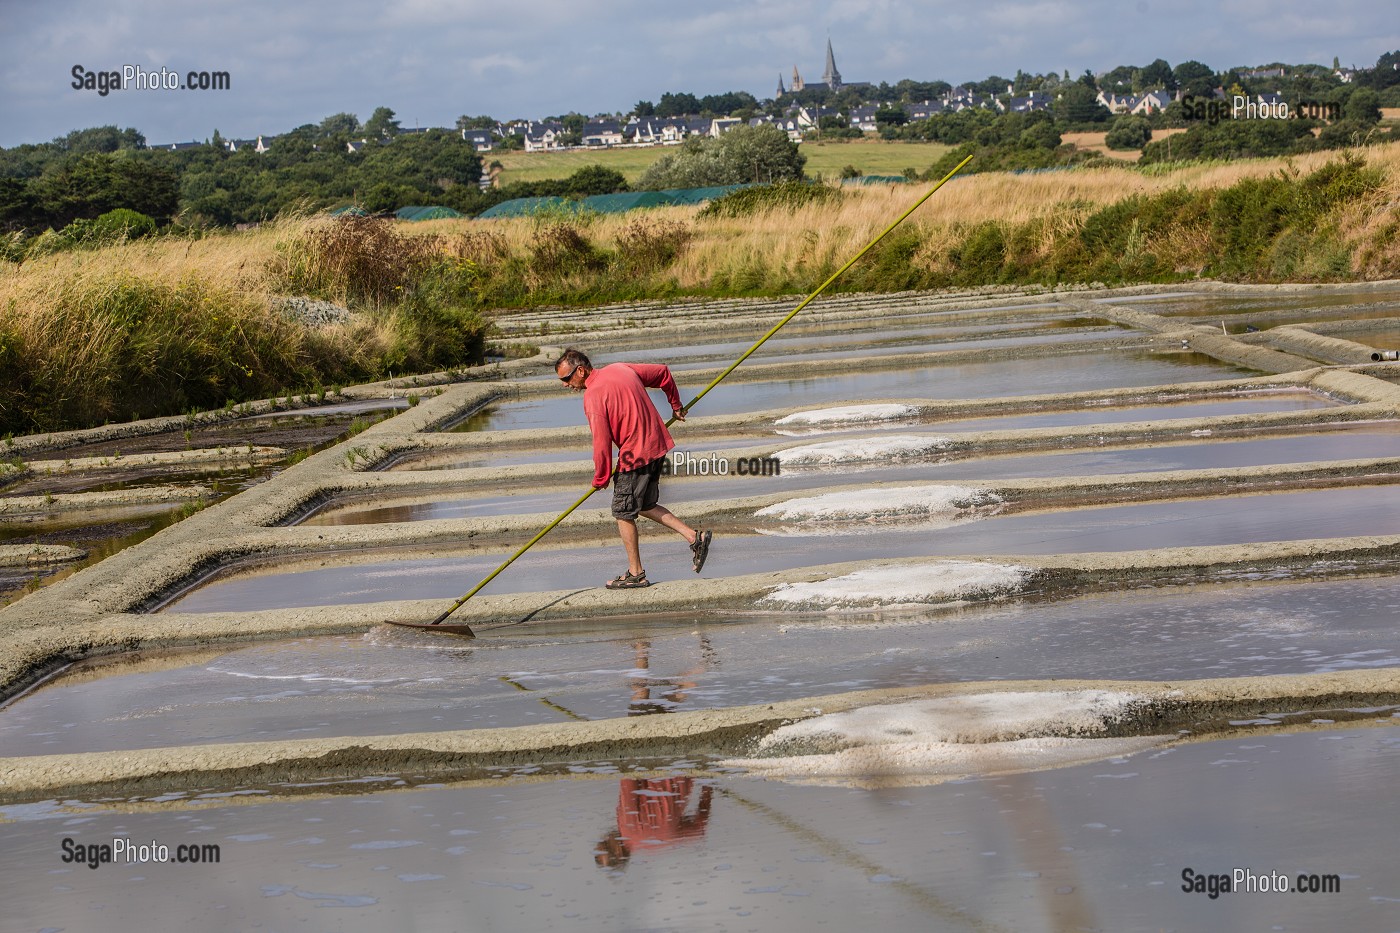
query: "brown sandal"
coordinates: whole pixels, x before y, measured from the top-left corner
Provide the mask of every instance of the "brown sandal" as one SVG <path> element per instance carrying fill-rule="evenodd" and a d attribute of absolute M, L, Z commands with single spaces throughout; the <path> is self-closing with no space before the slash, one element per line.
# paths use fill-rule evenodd
<path fill-rule="evenodd" d="M 629 571 L 606 583 L 605 587 L 611 590 L 649 587 L 651 583 L 647 580 L 645 570 L 635 575 Z"/>

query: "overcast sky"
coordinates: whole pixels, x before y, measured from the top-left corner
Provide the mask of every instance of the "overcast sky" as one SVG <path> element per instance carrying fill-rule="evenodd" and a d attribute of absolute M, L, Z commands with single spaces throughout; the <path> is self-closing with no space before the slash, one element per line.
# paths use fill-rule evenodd
<path fill-rule="evenodd" d="M 1400 47 L 1400 19 L 1393 0 L 1174 0 L 992 0 L 978 4 L 940 0 L 699 0 L 678 4 L 639 0 L 391 0 L 180 2 L 163 0 L 0 0 L 0 147 L 47 141 L 76 128 L 112 124 L 139 129 L 153 143 L 207 139 L 216 128 L 227 138 L 274 134 L 346 110 L 366 120 L 377 105 L 393 108 L 404 126 L 451 126 L 461 114 L 535 118 L 568 112 L 626 112 L 640 99 L 657 100 L 665 90 L 708 94 L 740 89 L 771 98 L 780 74 L 787 83 L 794 65 L 813 83 L 821 74 L 828 35 L 845 81 L 945 80 L 954 83 L 1017 72 L 1106 70 L 1117 65 L 1195 59 L 1217 68 L 1273 62 L 1371 65 L 1383 53 Z M 229 72 L 231 90 L 128 90 L 102 95 L 71 87 L 75 64 L 93 72 L 135 68 Z"/>

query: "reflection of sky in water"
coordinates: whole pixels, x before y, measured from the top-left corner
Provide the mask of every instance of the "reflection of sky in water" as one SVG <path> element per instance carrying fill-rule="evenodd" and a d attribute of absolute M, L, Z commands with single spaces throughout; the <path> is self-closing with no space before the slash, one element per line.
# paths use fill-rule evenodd
<path fill-rule="evenodd" d="M 706 568 L 707 575 L 721 577 L 853 560 L 943 555 L 1040 554 L 1129 550 L 1391 533 L 1400 523 L 1400 497 L 1382 495 L 1372 488 L 1318 490 L 1000 516 L 931 531 L 913 524 L 865 534 L 799 538 L 719 534 Z M 211 582 L 170 605 L 175 611 L 210 612 L 389 600 L 456 597 L 496 567 L 504 555 L 494 554 L 450 559 L 408 559 L 231 576 Z M 528 552 L 482 591 L 486 593 L 524 592 L 598 586 L 618 573 L 621 545 L 611 545 Z M 689 574 L 688 550 L 678 537 L 668 535 L 644 541 L 643 552 L 653 582 Z"/>
<path fill-rule="evenodd" d="M 1108 304 L 1123 304 L 1146 312 L 1167 316 L 1199 316 L 1206 322 L 1217 323 L 1220 315 L 1230 316 L 1291 311 L 1299 311 L 1298 321 L 1326 319 L 1352 319 L 1395 315 L 1395 303 L 1400 300 L 1400 290 L 1390 289 L 1358 288 L 1335 290 L 1304 295 L 1232 293 L 1200 294 L 1181 296 L 1154 296 L 1116 297 L 1096 300 Z M 1217 316 L 1217 321 L 1210 321 L 1211 316 Z"/>
<path fill-rule="evenodd" d="M 948 399 L 1030 395 L 1223 379 L 1241 376 L 1244 371 L 1198 354 L 1151 354 L 1140 351 L 1116 351 L 1034 359 L 1010 359 L 973 364 L 937 365 L 921 369 L 826 375 L 820 361 L 813 361 L 811 379 L 719 384 L 695 408 L 696 414 L 721 415 L 808 405 L 814 407 L 872 399 L 925 398 Z M 560 387 L 560 395 L 545 399 L 500 404 L 488 416 L 471 419 L 471 430 L 556 427 L 584 423 L 581 397 Z M 689 403 L 705 385 L 689 383 L 683 378 L 678 385 L 683 404 Z M 654 402 L 671 414 L 660 392 L 651 392 Z"/>
<path fill-rule="evenodd" d="M 996 336 L 920 343 L 916 341 L 867 343 L 858 343 L 860 356 L 880 356 L 922 352 L 944 352 L 979 348 L 987 350 L 1055 344 L 1088 342 L 1130 336 L 1130 332 L 1109 326 L 1085 333 L 1057 333 L 1029 336 Z M 849 335 L 845 341 L 824 341 L 840 344 L 832 349 L 790 350 L 783 352 L 765 353 L 769 346 L 749 358 L 754 362 L 789 362 L 801 360 L 817 361 L 850 358 L 853 353 L 852 344 L 864 335 Z M 675 357 L 668 349 L 634 352 L 629 351 L 599 356 L 595 362 L 600 366 L 612 362 L 633 362 L 644 360 L 667 362 Z M 729 363 L 731 358 L 716 356 L 697 360 L 686 354 L 671 368 L 680 371 Z M 1001 333 L 1014 332 L 1017 328 L 997 328 Z M 741 352 L 747 347 L 740 347 L 735 352 Z"/>
<path fill-rule="evenodd" d="M 699 628 L 688 618 L 637 619 L 622 630 L 562 624 L 542 628 L 485 630 L 476 643 L 385 628 L 361 637 L 310 638 L 236 649 L 221 656 L 141 669 L 114 668 L 109 677 L 49 686 L 12 706 L 0 720 L 0 745 L 13 755 L 105 750 L 156 745 L 429 731 L 607 718 L 664 711 L 756 704 L 845 691 L 963 680 L 1041 678 L 1186 679 L 1332 671 L 1400 665 L 1400 635 L 1392 624 L 1400 580 L 1394 576 L 1341 581 L 1260 583 L 1128 591 L 1052 601 L 1015 601 L 872 617 L 741 614 Z"/>
<path fill-rule="evenodd" d="M 1304 435 L 1243 440 L 1220 439 L 1204 443 L 1134 449 L 1110 448 L 959 460 L 946 463 L 917 462 L 900 465 L 869 463 L 836 468 L 785 467 L 779 477 L 740 477 L 667 483 L 663 496 L 668 503 L 725 499 L 783 491 L 814 490 L 825 486 L 960 480 L 981 482 L 1028 477 L 1051 477 L 1191 469 L 1211 469 L 1330 460 L 1400 456 L 1400 423 L 1381 425 L 1357 425 L 1320 429 Z M 356 504 L 316 515 L 307 524 L 357 524 L 559 511 L 571 501 L 572 495 L 558 488 L 536 493 L 525 489 L 515 495 L 469 496 L 408 505 Z M 703 451 L 705 446 L 685 446 L 681 449 Z"/>
<path fill-rule="evenodd" d="M 629 774 L 631 763 L 577 764 L 578 777 L 421 788 L 173 811 L 87 812 L 81 826 L 65 825 L 75 814 L 42 805 L 11 811 L 0 866 L 8 883 L 6 912 L 17 929 L 86 929 L 99 906 L 104 929 L 147 928 L 156 915 L 178 929 L 334 929 L 348 933 L 408 928 L 506 930 L 760 929 L 779 933 L 866 928 L 874 916 L 888 929 L 1391 929 L 1396 893 L 1391 865 L 1400 809 L 1376 805 L 1376 792 L 1400 765 L 1400 741 L 1394 728 L 1349 728 L 1307 733 L 1241 735 L 1061 769 L 875 790 L 813 787 L 727 775 L 691 778 L 681 773 Z M 218 866 L 104 864 L 98 872 L 57 862 L 57 837 L 106 842 L 119 833 L 167 845 L 219 843 Z M 1181 891 L 1181 871 L 1226 872 L 1237 866 L 1261 872 L 1340 874 L 1342 893 L 1310 895 L 1237 894 L 1214 899 Z M 675 796 L 633 799 L 672 802 L 679 818 L 650 820 L 649 844 L 634 846 L 621 863 L 598 854 L 630 828 L 626 793 L 642 789 Z M 179 889 L 164 880 L 179 870 Z"/>
<path fill-rule="evenodd" d="M 943 340 L 975 339 L 980 335 L 1002 335 L 1048 327 L 1106 326 L 1106 320 L 1065 313 L 1062 307 L 1046 305 L 1019 308 L 1014 319 L 987 324 L 936 323 L 939 315 L 927 313 L 916 318 L 901 314 L 892 320 L 886 317 L 871 319 L 863 329 L 848 329 L 848 320 L 821 332 L 809 332 L 822 326 L 807 321 L 805 328 L 809 333 L 801 333 L 802 316 L 769 340 L 749 359 L 757 361 L 778 361 L 794 354 L 838 347 L 848 353 L 853 345 L 860 345 L 863 354 L 880 347 Z M 732 341 L 688 343 L 684 346 L 641 348 L 617 354 L 589 354 L 599 364 L 621 360 L 667 361 L 703 357 L 736 357 L 749 348 L 767 327 L 781 319 L 784 313 L 774 315 L 769 325 L 757 319 L 753 338 Z M 1126 331 L 1109 327 L 1103 333 L 1123 335 Z M 1047 315 L 1044 309 L 1056 307 L 1060 313 Z"/>

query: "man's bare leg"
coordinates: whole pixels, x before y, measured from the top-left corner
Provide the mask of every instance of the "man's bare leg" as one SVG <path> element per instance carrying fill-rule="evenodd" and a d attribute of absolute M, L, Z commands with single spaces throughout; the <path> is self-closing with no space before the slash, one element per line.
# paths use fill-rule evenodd
<path fill-rule="evenodd" d="M 697 532 L 664 507 L 658 505 L 649 510 L 639 513 L 644 517 L 661 524 L 683 536 L 689 544 L 694 544 Z M 635 523 L 632 528 L 635 537 Z"/>
<path fill-rule="evenodd" d="M 617 519 L 618 528 L 627 556 L 629 564 L 629 572 L 634 576 L 643 573 L 639 550 L 639 536 L 635 521 L 631 519 Z"/>

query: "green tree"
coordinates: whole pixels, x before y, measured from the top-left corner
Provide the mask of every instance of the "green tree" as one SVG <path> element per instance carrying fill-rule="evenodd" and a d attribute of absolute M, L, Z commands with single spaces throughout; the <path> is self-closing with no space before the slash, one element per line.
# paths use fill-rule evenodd
<path fill-rule="evenodd" d="M 28 186 L 25 181 L 17 178 L 0 177 L 0 230 L 15 231 L 38 227 L 42 221 L 42 215 L 37 212 Z"/>
<path fill-rule="evenodd" d="M 565 193 L 571 196 L 582 197 L 623 192 L 628 191 L 628 185 L 624 176 L 616 170 L 595 164 L 578 169 L 565 181 Z"/>
<path fill-rule="evenodd" d="M 1360 83 L 1378 90 L 1400 85 L 1400 50 L 1396 50 L 1381 55 L 1373 68 L 1358 75 L 1356 80 Z"/>
<path fill-rule="evenodd" d="M 476 116 L 462 115 L 456 121 L 455 126 L 459 131 L 466 130 L 494 130 L 498 123 L 495 118 L 487 115 Z"/>
<path fill-rule="evenodd" d="M 1017 141 L 1022 148 L 1039 148 L 1052 150 L 1058 147 L 1062 141 L 1061 135 L 1051 120 L 1037 122 L 1021 132 Z"/>
<path fill-rule="evenodd" d="M 408 186 L 429 194 L 457 185 L 476 184 L 481 174 L 481 160 L 470 145 L 453 132 L 442 130 L 431 130 L 426 133 L 403 135 L 388 143 L 367 148 L 360 172 L 361 185 L 387 184 L 396 188 Z"/>
<path fill-rule="evenodd" d="M 111 210 L 125 207 L 147 215 L 163 223 L 168 221 L 178 207 L 178 180 L 174 172 L 163 166 L 130 156 L 90 152 L 70 160 L 34 182 L 31 191 L 36 207 L 47 223 L 58 229 L 79 218 L 94 218 Z"/>
<path fill-rule="evenodd" d="M 1080 82 L 1063 88 L 1054 105 L 1055 116 L 1066 123 L 1075 124 L 1107 121 L 1111 115 L 1110 111 L 1097 101 L 1097 93 L 1090 87 Z"/>
<path fill-rule="evenodd" d="M 1140 83 L 1144 90 L 1157 89 L 1175 90 L 1178 85 L 1172 68 L 1168 62 L 1159 58 L 1141 70 Z"/>
<path fill-rule="evenodd" d="M 1381 118 L 1381 113 L 1379 107 L 1379 96 L 1375 90 L 1369 87 L 1356 87 L 1347 99 L 1343 113 L 1345 119 L 1365 124 L 1376 124 Z"/>
<path fill-rule="evenodd" d="M 882 106 L 876 109 L 874 116 L 877 126 L 903 126 L 907 124 L 908 118 L 907 112 L 902 107 L 888 106 Z"/>
<path fill-rule="evenodd" d="M 1174 80 L 1184 95 L 1203 97 L 1209 95 L 1217 85 L 1215 73 L 1210 67 L 1198 61 L 1188 60 L 1177 65 L 1173 72 Z"/>
<path fill-rule="evenodd" d="M 360 126 L 357 115 L 346 112 L 341 112 L 327 117 L 321 121 L 319 128 L 324 135 L 330 137 L 343 136 L 347 137 L 356 133 Z"/>
<path fill-rule="evenodd" d="M 632 111 L 637 117 L 646 117 L 655 115 L 655 105 L 652 101 L 646 100 L 639 100 Z"/>
<path fill-rule="evenodd" d="M 381 106 L 375 109 L 369 120 L 365 123 L 362 132 L 369 137 L 394 136 L 398 135 L 400 131 L 399 121 L 395 117 L 395 112 L 390 108 Z"/>
<path fill-rule="evenodd" d="M 647 170 L 637 184 L 639 190 L 723 185 L 762 181 L 801 180 L 806 157 L 781 129 L 764 123 L 754 127 L 737 127 L 718 138 L 690 136 L 677 151 L 662 157 Z"/>
<path fill-rule="evenodd" d="M 55 144 L 60 148 L 71 153 L 99 152 L 108 153 L 123 150 L 140 150 L 146 148 L 146 141 L 143 135 L 133 128 L 120 130 L 114 125 L 97 127 L 71 131 L 65 136 L 55 140 Z"/>
<path fill-rule="evenodd" d="M 697 114 L 700 110 L 699 102 L 693 94 L 685 93 L 667 93 L 662 94 L 660 100 L 655 108 L 654 115 L 661 118 L 681 116 L 692 114 Z"/>
<path fill-rule="evenodd" d="M 1152 133 L 1150 122 L 1144 117 L 1128 114 L 1123 114 L 1116 118 L 1112 127 L 1106 135 L 1105 143 L 1108 148 L 1118 150 L 1140 150 L 1150 141 Z"/>

